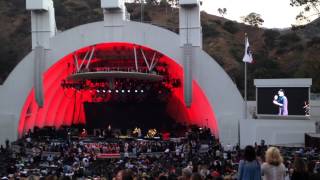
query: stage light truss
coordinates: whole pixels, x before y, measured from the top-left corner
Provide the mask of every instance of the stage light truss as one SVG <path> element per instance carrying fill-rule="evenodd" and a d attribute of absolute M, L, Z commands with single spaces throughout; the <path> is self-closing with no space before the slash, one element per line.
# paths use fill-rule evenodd
<path fill-rule="evenodd" d="M 134 45 L 130 47 L 123 47 L 123 46 L 106 49 L 102 48 L 98 46 L 94 46 L 90 47 L 84 51 L 77 51 L 73 53 L 74 64 L 74 68 L 73 72 L 76 73 L 91 72 L 108 71 L 106 72 L 115 71 L 134 72 L 153 73 L 157 72 L 156 67 L 158 64 L 160 59 L 163 55 L 155 51 L 147 49 L 142 48 L 142 47 Z"/>
<path fill-rule="evenodd" d="M 171 77 L 168 73 L 168 65 L 165 61 L 161 61 L 162 54 L 153 50 L 132 44 L 126 46 L 119 44 L 120 45 L 108 46 L 95 45 L 85 49 L 81 49 L 73 53 L 72 57 L 73 59 L 72 63 L 68 65 L 70 74 L 66 79 L 62 80 L 61 85 L 62 89 L 72 89 L 80 93 L 87 93 L 91 96 L 92 102 L 99 98 L 99 101 L 109 101 L 111 96 L 115 97 L 120 96 L 124 97 L 135 96 L 143 97 L 144 96 L 156 96 L 163 97 L 169 94 L 175 88 L 181 87 L 180 79 Z M 109 73 L 97 78 L 91 74 L 97 74 L 103 72 L 116 72 L 116 73 Z M 74 78 L 80 75 L 85 78 Z M 118 73 L 123 72 L 123 74 L 116 74 Z M 122 75 L 120 77 L 115 75 Z M 131 72 L 125 74 L 125 72 Z"/>
<path fill-rule="evenodd" d="M 165 99 L 169 96 L 173 89 L 181 87 L 181 83 L 179 79 L 166 79 L 160 82 L 140 81 L 129 79 L 118 79 L 111 81 L 96 80 L 74 81 L 69 81 L 63 80 L 61 83 L 61 87 L 65 90 L 72 89 L 79 93 L 83 94 L 87 94 L 92 98 L 90 98 L 92 102 L 102 102 L 115 100 L 113 101 L 119 101 L 119 96 L 121 96 L 121 101 L 126 101 L 126 99 L 133 99 L 137 98 L 142 101 L 143 98 L 150 97 L 161 99 Z"/>

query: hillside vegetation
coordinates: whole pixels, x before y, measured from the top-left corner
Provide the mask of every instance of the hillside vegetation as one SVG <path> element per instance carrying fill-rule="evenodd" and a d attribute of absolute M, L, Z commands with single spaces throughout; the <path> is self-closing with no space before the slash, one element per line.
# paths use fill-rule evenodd
<path fill-rule="evenodd" d="M 244 51 L 244 34 L 248 33 L 249 38 L 253 51 L 255 63 L 248 65 L 249 91 L 249 97 L 254 97 L 253 78 L 313 78 L 313 86 L 312 91 L 316 93 L 320 93 L 320 61 L 319 57 L 320 47 L 320 23 L 319 19 L 302 29 L 288 30 L 276 30 L 256 28 L 215 16 L 202 12 L 201 15 L 201 20 L 203 31 L 203 44 L 204 50 L 218 62 L 226 71 L 237 85 L 240 90 L 243 91 L 243 73 L 244 65 L 242 62 L 242 58 Z M 0 83 L 4 81 L 8 75 L 17 64 L 31 50 L 30 15 L 25 9 L 25 0 L 0 0 Z M 102 20 L 103 18 L 100 6 L 100 0 L 54 0 L 56 12 L 57 28 L 62 31 L 78 25 Z M 150 23 L 178 32 L 178 10 L 163 6 L 146 6 L 144 13 L 144 21 Z M 132 20 L 140 21 L 140 4 L 127 4 L 127 8 Z"/>

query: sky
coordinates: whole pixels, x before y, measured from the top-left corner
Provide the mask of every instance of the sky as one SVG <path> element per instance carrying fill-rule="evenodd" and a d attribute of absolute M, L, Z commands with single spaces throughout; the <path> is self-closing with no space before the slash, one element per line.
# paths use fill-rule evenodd
<path fill-rule="evenodd" d="M 269 28 L 282 28 L 291 27 L 292 24 L 297 24 L 296 19 L 296 15 L 298 15 L 300 11 L 300 8 L 290 6 L 290 0 L 203 0 L 202 10 L 203 10 L 210 14 L 219 15 L 217 8 L 227 8 L 227 13 L 224 17 L 229 19 L 234 20 L 241 22 L 240 17 L 247 15 L 252 12 L 260 14 L 262 18 L 266 22 L 261 26 Z"/>

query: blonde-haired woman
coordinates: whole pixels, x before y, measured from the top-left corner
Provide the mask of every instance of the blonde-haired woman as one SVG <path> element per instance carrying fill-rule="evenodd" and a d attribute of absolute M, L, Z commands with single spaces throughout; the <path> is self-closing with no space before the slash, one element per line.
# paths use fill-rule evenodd
<path fill-rule="evenodd" d="M 283 163 L 283 159 L 278 148 L 274 147 L 270 147 L 266 152 L 266 157 L 265 155 L 266 161 L 266 162 L 262 164 L 262 166 L 261 168 L 263 180 L 284 180 L 285 178 L 286 173 L 286 169 Z"/>

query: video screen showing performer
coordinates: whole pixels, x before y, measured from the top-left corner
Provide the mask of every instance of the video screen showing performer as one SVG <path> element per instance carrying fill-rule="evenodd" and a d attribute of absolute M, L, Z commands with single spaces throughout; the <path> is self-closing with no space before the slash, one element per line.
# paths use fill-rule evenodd
<path fill-rule="evenodd" d="M 281 116 L 287 116 L 288 114 L 288 100 L 284 93 L 284 91 L 285 90 L 281 89 L 278 92 L 278 94 L 274 96 L 273 104 L 274 104 L 279 107 L 279 111 L 278 115 Z"/>
<path fill-rule="evenodd" d="M 258 87 L 257 90 L 257 115 L 266 115 L 287 116 L 309 116 L 310 107 L 309 104 L 309 88 L 299 87 Z"/>

